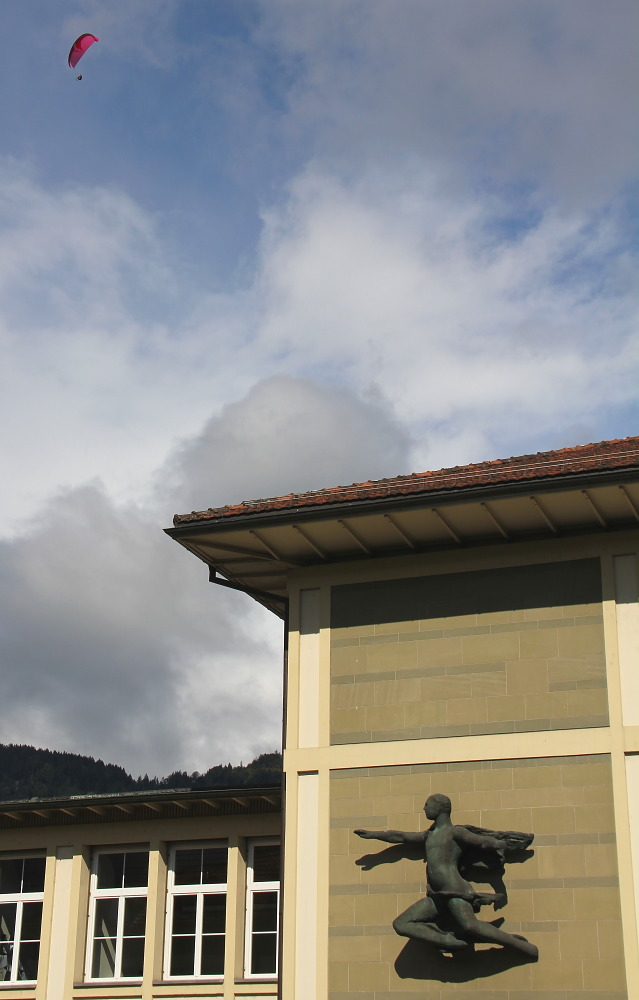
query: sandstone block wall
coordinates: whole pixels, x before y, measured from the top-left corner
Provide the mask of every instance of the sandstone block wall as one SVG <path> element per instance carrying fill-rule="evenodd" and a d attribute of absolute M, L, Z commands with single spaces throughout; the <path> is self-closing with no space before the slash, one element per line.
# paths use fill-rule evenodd
<path fill-rule="evenodd" d="M 329 998 L 336 1000 L 459 1000 L 472 996 L 476 1000 L 626 1000 L 610 765 L 608 755 L 376 767 L 334 771 L 331 778 Z M 504 918 L 503 930 L 523 934 L 538 945 L 541 959 L 535 964 L 519 964 L 515 953 L 479 944 L 469 955 L 441 956 L 434 949 L 397 937 L 391 926 L 394 917 L 425 893 L 424 861 L 401 856 L 402 849 L 356 837 L 353 828 L 416 830 L 427 826 L 422 810 L 425 798 L 434 791 L 450 795 L 453 805 L 453 822 L 535 832 L 534 855 L 523 863 L 507 865 L 504 879 L 509 904 L 495 913 L 491 907 L 482 907 L 481 920 Z"/>
<path fill-rule="evenodd" d="M 599 560 L 588 559 L 493 570 L 333 587 L 331 627 L 331 743 L 336 744 L 606 726 L 608 722 Z"/>

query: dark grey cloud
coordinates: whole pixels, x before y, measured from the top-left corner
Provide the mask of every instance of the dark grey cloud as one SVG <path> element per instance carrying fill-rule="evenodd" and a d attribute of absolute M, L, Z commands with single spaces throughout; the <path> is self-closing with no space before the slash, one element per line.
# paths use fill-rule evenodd
<path fill-rule="evenodd" d="M 98 485 L 74 489 L 50 502 L 24 535 L 0 543 L 1 662 L 5 703 L 12 706 L 0 727 L 0 741 L 26 742 L 106 757 L 138 771 L 161 772 L 193 755 L 193 737 L 187 695 L 193 670 L 214 674 L 218 668 L 215 655 L 226 660 L 263 657 L 265 646 L 244 630 L 233 595 L 222 594 L 213 602 L 203 573 L 199 574 L 164 535 L 153 511 L 116 506 Z M 218 737 L 211 740 L 210 754 L 223 754 L 224 744 L 220 727 L 225 697 L 209 703 L 210 722 Z M 253 716 L 258 735 L 271 725 L 257 706 Z"/>
<path fill-rule="evenodd" d="M 215 762 L 245 760 L 279 745 L 281 730 L 281 622 L 244 596 L 208 586 L 205 567 L 164 535 L 170 503 L 182 510 L 294 489 L 333 484 L 355 476 L 383 475 L 407 468 L 407 439 L 381 400 L 363 400 L 345 389 L 323 387 L 307 380 L 274 378 L 255 386 L 248 395 L 210 420 L 200 435 L 182 444 L 157 476 L 155 497 L 145 506 L 119 505 L 96 483 L 70 490 L 50 501 L 19 535 L 0 541 L 0 663 L 5 710 L 0 728 L 0 742 L 22 742 L 85 753 L 124 765 L 135 773 L 164 774 L 178 768 L 203 770 Z"/>

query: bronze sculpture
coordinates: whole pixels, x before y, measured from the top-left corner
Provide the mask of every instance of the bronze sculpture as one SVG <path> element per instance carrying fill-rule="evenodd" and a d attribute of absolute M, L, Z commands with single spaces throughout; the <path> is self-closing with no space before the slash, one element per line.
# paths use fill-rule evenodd
<path fill-rule="evenodd" d="M 432 794 L 424 805 L 425 815 L 433 822 L 429 830 L 418 832 L 354 830 L 363 839 L 375 839 L 394 844 L 422 844 L 427 865 L 427 896 L 409 907 L 393 921 L 393 927 L 399 935 L 433 944 L 440 952 L 454 952 L 466 948 L 474 942 L 495 943 L 518 951 L 534 961 L 538 956 L 538 948 L 522 936 L 505 932 L 493 924 L 478 919 L 475 915 L 483 904 L 503 905 L 506 900 L 505 894 L 477 892 L 461 873 L 481 855 L 488 856 L 492 853 L 502 864 L 507 857 L 528 848 L 534 835 L 524 833 L 491 831 L 469 826 L 453 825 L 451 819 L 451 800 L 444 794 Z"/>

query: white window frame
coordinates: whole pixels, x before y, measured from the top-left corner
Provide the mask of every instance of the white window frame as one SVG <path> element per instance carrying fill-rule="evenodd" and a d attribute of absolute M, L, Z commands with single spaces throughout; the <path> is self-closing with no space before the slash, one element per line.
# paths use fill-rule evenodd
<path fill-rule="evenodd" d="M 228 866 L 229 860 L 227 840 L 208 840 L 179 842 L 171 845 L 169 853 L 169 863 L 167 877 L 167 897 L 163 979 L 167 981 L 208 981 L 221 982 L 224 977 L 224 971 L 218 975 L 204 974 L 200 973 L 171 975 L 171 956 L 173 936 L 173 911 L 175 898 L 184 895 L 197 895 L 196 913 L 194 968 L 201 969 L 204 897 L 208 895 L 223 895 L 225 902 L 225 928 L 223 936 L 226 946 L 228 902 Z M 227 880 L 223 883 L 175 884 L 175 861 L 176 853 L 181 850 L 200 850 L 208 848 L 224 848 L 227 853 Z"/>
<path fill-rule="evenodd" d="M 254 879 L 254 847 L 276 845 L 281 847 L 280 837 L 260 837 L 250 839 L 248 846 L 248 854 L 246 876 L 246 909 L 245 932 L 244 967 L 244 978 L 248 980 L 276 980 L 279 972 L 280 911 L 280 879 L 269 881 L 259 882 Z M 276 964 L 275 971 L 271 973 L 251 973 L 251 965 L 253 934 L 253 898 L 259 892 L 277 892 L 276 958 Z M 263 932 L 254 932 L 258 934 Z"/>
<path fill-rule="evenodd" d="M 36 892 L 28 892 L 0 893 L 0 904 L 16 904 L 16 913 L 15 930 L 10 977 L 0 982 L 0 988 L 8 985 L 37 983 L 37 979 L 18 979 L 20 948 L 22 944 L 22 922 L 24 903 L 33 902 L 44 902 L 44 882 L 42 891 Z M 31 853 L 27 852 L 7 852 L 0 856 L 0 861 L 11 860 L 18 860 L 25 861 L 43 857 L 46 866 L 46 856 L 44 852 Z M 42 938 L 42 924 L 40 931 L 39 945 Z M 35 939 L 28 939 L 29 943 Z M 15 960 L 18 955 L 18 961 Z"/>
<path fill-rule="evenodd" d="M 142 976 L 129 977 L 123 976 L 121 971 L 124 929 L 125 900 L 129 898 L 148 898 L 148 875 L 146 886 L 140 887 L 104 888 L 97 889 L 98 864 L 100 856 L 107 854 L 150 853 L 148 844 L 126 846 L 116 845 L 96 848 L 93 852 L 90 881 L 90 893 L 85 971 L 85 981 L 93 983 L 111 983 L 122 980 L 129 982 L 142 982 Z M 93 977 L 92 972 L 94 943 L 96 938 L 95 931 L 95 919 L 98 900 L 115 897 L 118 901 L 115 961 L 114 975 L 106 977 Z M 145 927 L 144 948 L 146 952 L 146 939 L 148 927 L 148 909 Z"/>

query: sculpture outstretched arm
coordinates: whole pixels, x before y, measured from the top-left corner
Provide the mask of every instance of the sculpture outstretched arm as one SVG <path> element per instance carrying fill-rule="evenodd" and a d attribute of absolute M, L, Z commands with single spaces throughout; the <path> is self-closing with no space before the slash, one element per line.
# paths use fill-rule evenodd
<path fill-rule="evenodd" d="M 398 844 L 405 843 L 423 843 L 425 838 L 424 832 L 406 832 L 394 830 L 376 831 L 370 831 L 362 829 L 357 829 L 353 832 L 364 839 L 374 839 L 390 843 Z"/>
<path fill-rule="evenodd" d="M 456 826 L 454 829 L 455 840 L 462 844 L 476 847 L 482 849 L 503 850 L 505 845 L 504 841 L 488 834 L 480 834 L 473 832 L 462 826 Z"/>

